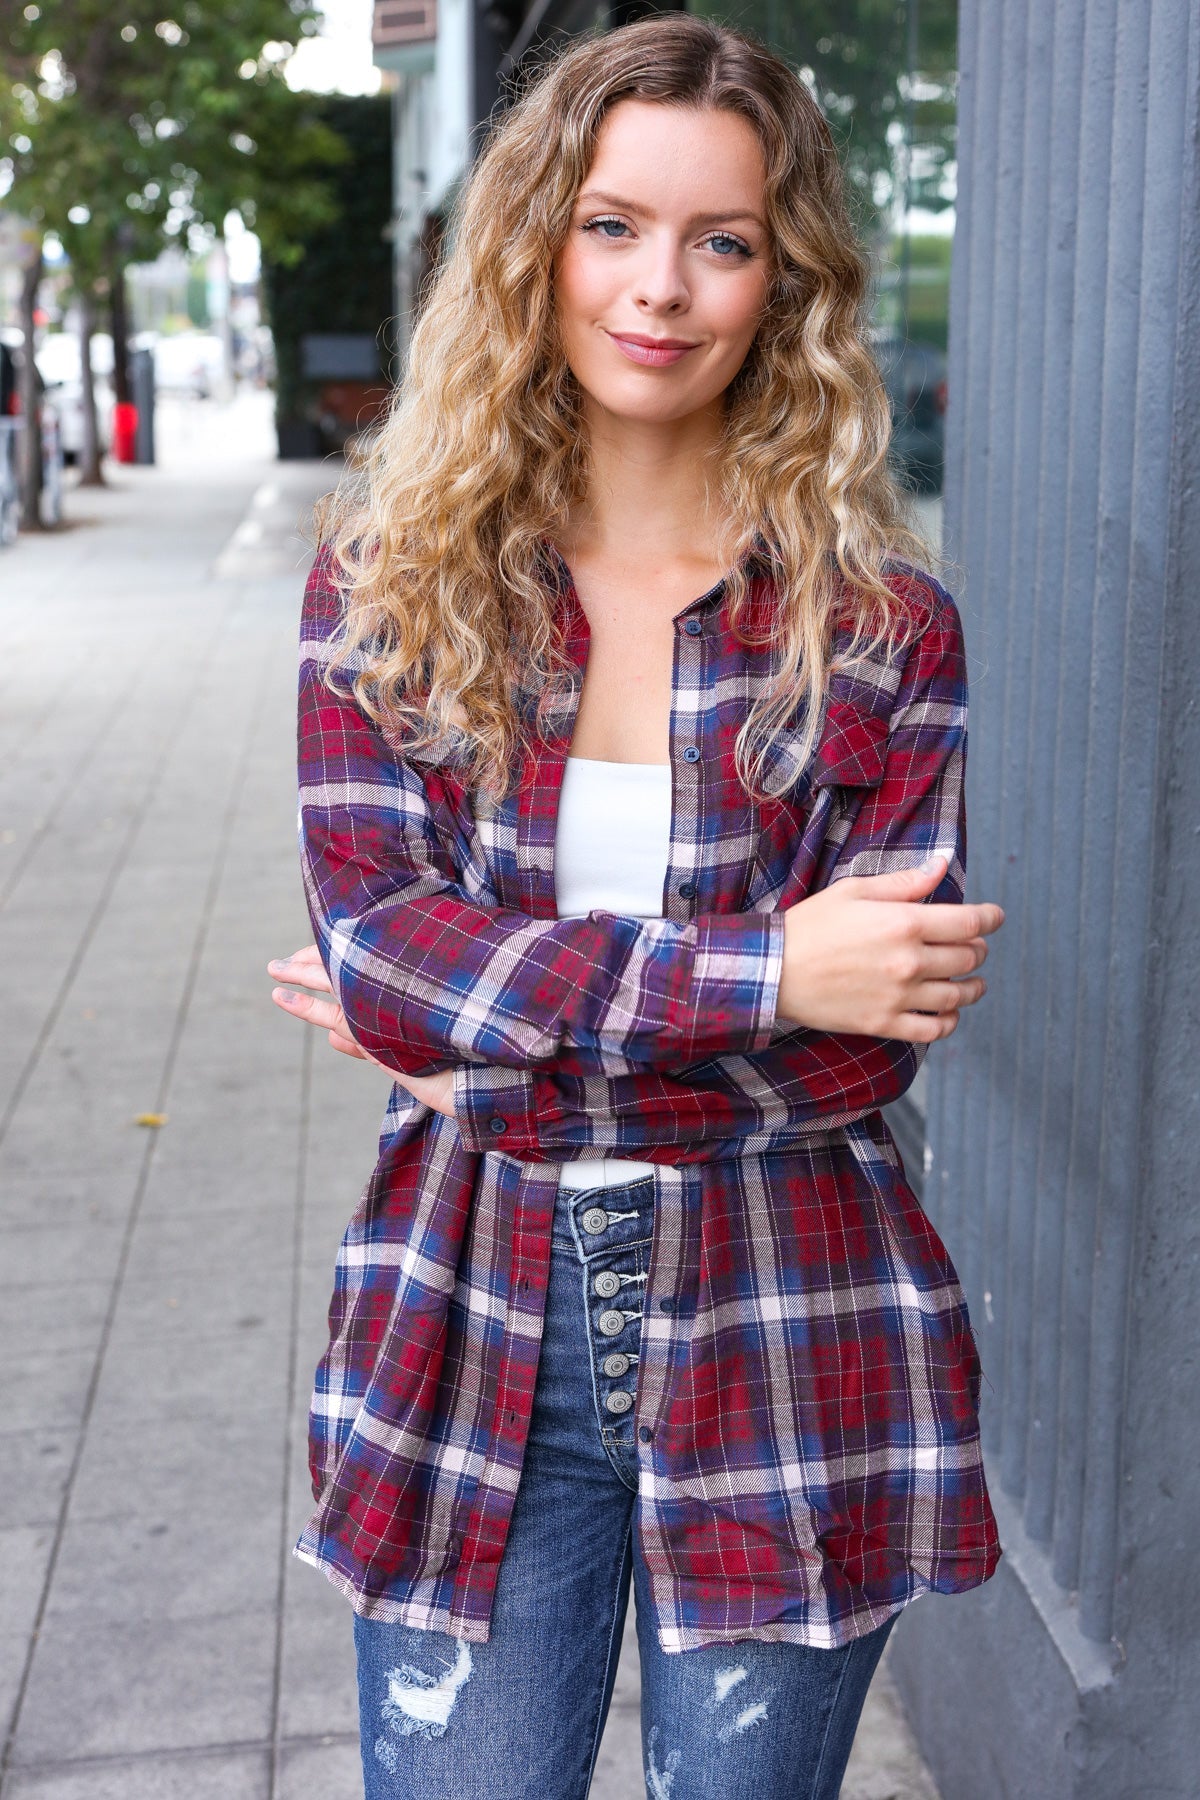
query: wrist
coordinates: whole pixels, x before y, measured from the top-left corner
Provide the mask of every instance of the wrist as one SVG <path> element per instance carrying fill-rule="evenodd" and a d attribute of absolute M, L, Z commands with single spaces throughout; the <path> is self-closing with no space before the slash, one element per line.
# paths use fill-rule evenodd
<path fill-rule="evenodd" d="M 531 1071 L 500 1066 L 462 1064 L 453 1070 L 453 1115 L 465 1148 L 474 1152 L 501 1151 L 521 1157 L 532 1156 L 537 1134 Z"/>
<path fill-rule="evenodd" d="M 783 912 L 783 948 L 781 974 L 776 1012 L 778 1017 L 791 1026 L 804 1026 L 804 979 L 805 957 L 802 941 L 804 934 L 804 921 L 800 915 L 806 902 L 802 901 Z"/>

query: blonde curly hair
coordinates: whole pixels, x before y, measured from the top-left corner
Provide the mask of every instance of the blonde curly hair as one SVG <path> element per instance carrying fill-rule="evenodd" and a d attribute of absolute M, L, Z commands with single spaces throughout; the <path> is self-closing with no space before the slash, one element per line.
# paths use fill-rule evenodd
<path fill-rule="evenodd" d="M 557 340 L 552 274 L 607 111 L 624 98 L 735 112 L 757 132 L 766 164 L 765 201 L 772 265 L 765 313 L 746 361 L 726 392 L 724 426 L 713 472 L 728 529 L 730 618 L 738 630 L 746 619 L 752 550 L 768 563 L 775 594 L 771 628 L 774 679 L 754 705 L 737 739 L 737 772 L 749 792 L 758 789 L 772 744 L 784 730 L 798 731 L 802 759 L 818 735 L 836 629 L 847 659 L 893 649 L 917 628 L 906 569 L 931 562 L 888 467 L 890 405 L 864 334 L 869 271 L 847 208 L 845 180 L 829 130 L 809 89 L 780 59 L 745 34 L 687 14 L 666 14 L 577 42 L 545 65 L 495 126 L 458 199 L 449 250 L 413 332 L 406 375 L 378 436 L 319 516 L 319 530 L 345 609 L 327 679 L 351 673 L 358 703 L 410 752 L 434 758 L 451 746 L 470 783 L 498 800 L 509 790 L 532 731 L 542 732 L 575 674 L 563 656 L 548 549 L 588 489 L 588 447 L 578 388 Z"/>

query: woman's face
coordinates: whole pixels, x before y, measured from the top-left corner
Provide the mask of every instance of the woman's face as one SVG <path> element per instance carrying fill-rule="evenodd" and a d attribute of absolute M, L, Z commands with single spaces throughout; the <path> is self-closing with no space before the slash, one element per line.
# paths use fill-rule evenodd
<path fill-rule="evenodd" d="M 593 162 L 581 189 L 554 273 L 557 316 L 567 362 L 589 401 L 616 418 L 646 424 L 670 424 L 710 408 L 735 377 L 753 341 L 767 296 L 770 251 L 766 222 L 763 154 L 751 126 L 736 114 L 709 108 L 690 108 L 626 99 L 613 106 L 600 129 Z"/>

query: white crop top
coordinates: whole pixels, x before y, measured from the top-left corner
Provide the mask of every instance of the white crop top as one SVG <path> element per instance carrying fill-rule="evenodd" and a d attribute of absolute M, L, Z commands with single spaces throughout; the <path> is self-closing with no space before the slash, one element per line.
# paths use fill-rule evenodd
<path fill-rule="evenodd" d="M 670 765 L 610 762 L 567 756 L 558 810 L 555 851 L 556 898 L 560 917 L 585 917 L 594 907 L 625 916 L 663 917 L 663 894 L 668 864 L 671 828 L 672 774 Z M 654 1172 L 654 1165 L 622 1158 L 606 1157 L 562 1164 L 560 1185 L 571 1188 L 618 1185 Z"/>

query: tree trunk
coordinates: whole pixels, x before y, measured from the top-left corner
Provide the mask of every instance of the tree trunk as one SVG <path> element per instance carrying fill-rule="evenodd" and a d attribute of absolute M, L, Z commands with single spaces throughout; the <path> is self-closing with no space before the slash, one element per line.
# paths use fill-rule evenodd
<path fill-rule="evenodd" d="M 42 446 L 40 422 L 40 406 L 42 386 L 34 358 L 35 310 L 43 269 L 41 243 L 39 239 L 31 265 L 23 272 L 20 302 L 20 313 L 24 339 L 19 381 L 20 406 L 22 422 L 20 437 L 20 473 L 21 529 L 41 530 Z"/>
<path fill-rule="evenodd" d="M 114 249 L 109 261 L 111 333 L 113 342 L 113 384 L 115 401 L 119 404 L 129 404 L 132 400 L 129 366 L 128 337 L 128 319 L 125 284 L 125 265 Z"/>
<path fill-rule="evenodd" d="M 79 486 L 104 486 L 105 480 L 101 464 L 92 358 L 92 338 L 95 322 L 95 310 L 91 293 L 85 289 L 79 294 L 79 320 L 81 395 L 83 438 Z"/>

